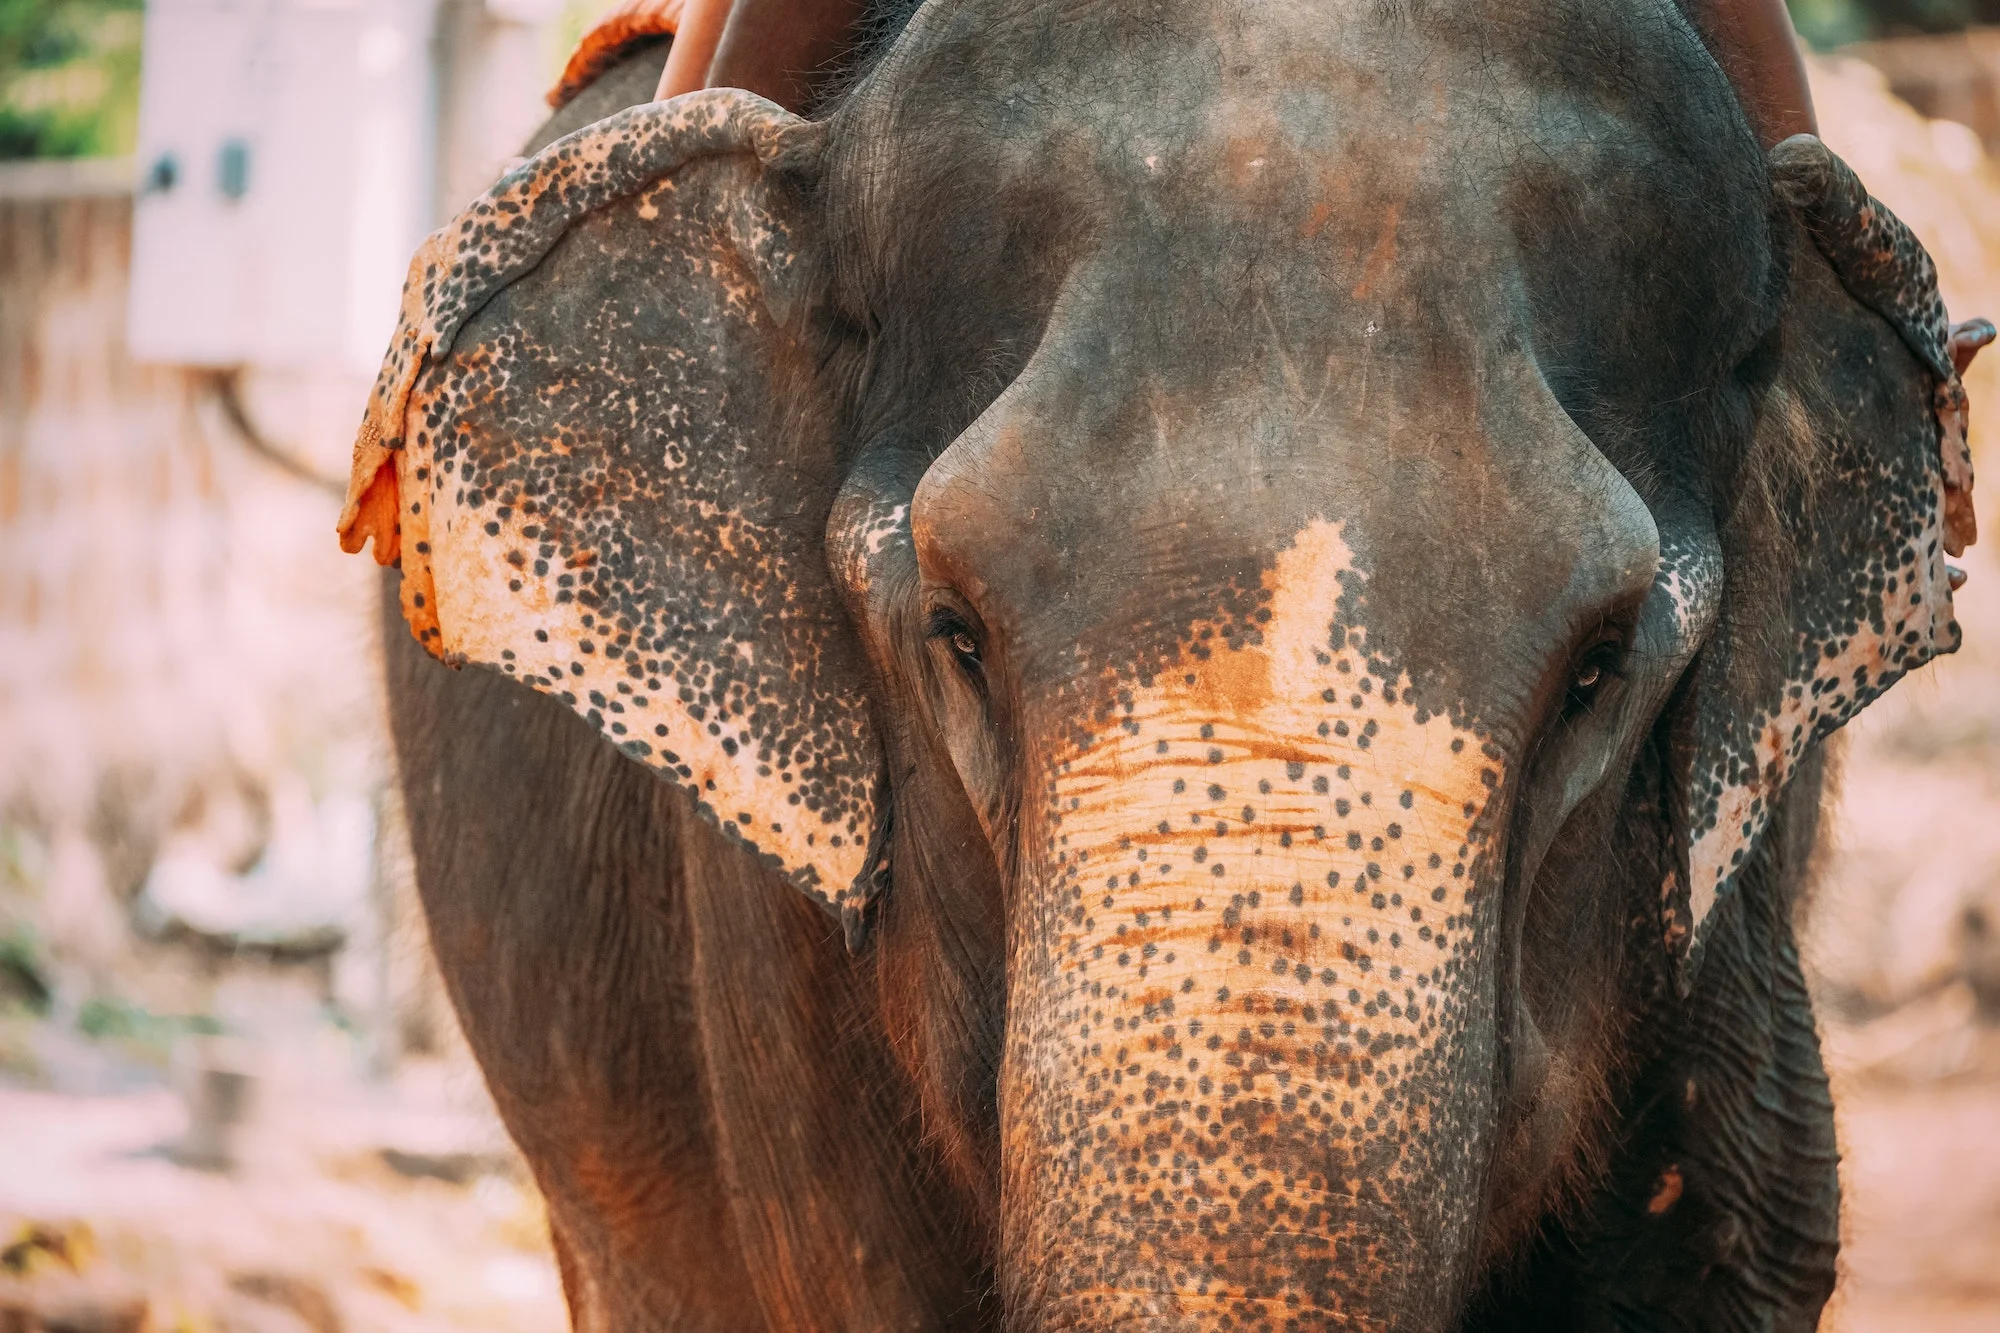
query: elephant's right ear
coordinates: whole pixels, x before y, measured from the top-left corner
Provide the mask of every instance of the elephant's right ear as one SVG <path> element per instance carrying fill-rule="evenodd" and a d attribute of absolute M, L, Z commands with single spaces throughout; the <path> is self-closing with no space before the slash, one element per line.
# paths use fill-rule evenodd
<path fill-rule="evenodd" d="M 1780 359 L 1736 502 L 1720 529 L 1720 567 L 1730 584 L 1723 609 L 1695 664 L 1671 748 L 1679 863 L 1662 887 L 1666 939 L 1689 980 L 1717 905 L 1733 892 L 1808 751 L 1909 673 L 1959 645 L 1947 556 L 1974 540 L 1961 366 L 1995 331 L 1984 319 L 1950 326 L 1931 259 L 1909 229 L 1820 140 L 1802 134 L 1771 149 L 1769 164 L 1780 226 L 1795 229 Z"/>
<path fill-rule="evenodd" d="M 746 92 L 718 90 L 636 107 L 552 143 L 426 242 L 411 265 L 399 328 L 360 431 L 340 538 L 351 553 L 372 537 L 378 562 L 401 561 L 404 613 L 417 639 L 448 664 L 482 663 L 568 702 L 622 750 L 684 786 L 702 812 L 832 909 L 859 912 L 875 880 L 880 753 L 868 719 L 862 660 L 825 569 L 824 525 L 838 482 L 831 407 L 812 372 L 808 181 L 820 147 L 819 129 Z"/>

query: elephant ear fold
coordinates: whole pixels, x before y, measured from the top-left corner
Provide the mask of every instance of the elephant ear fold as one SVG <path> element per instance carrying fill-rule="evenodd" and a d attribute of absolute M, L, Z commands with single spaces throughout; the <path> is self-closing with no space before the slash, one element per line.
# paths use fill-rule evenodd
<path fill-rule="evenodd" d="M 1973 476 L 1967 433 L 1967 399 L 1960 376 L 1978 350 L 1994 340 L 1994 325 L 1982 318 L 1953 327 L 1948 320 L 1933 261 L 1916 237 L 1887 207 L 1870 196 L 1854 172 L 1817 137 L 1801 133 L 1773 147 L 1769 157 L 1774 193 L 1792 208 L 1851 296 L 1886 321 L 1931 377 L 1932 410 L 1938 419 L 1943 488 L 1943 541 L 1947 554 L 1958 556 L 1977 539 L 1971 495 Z"/>
<path fill-rule="evenodd" d="M 1696 662 L 1669 745 L 1678 857 L 1662 891 L 1666 941 L 1690 978 L 1716 907 L 1735 888 L 1803 755 L 1907 673 L 1960 644 L 1945 557 L 1973 539 L 1960 367 L 1993 331 L 1983 320 L 1950 330 L 1931 259 L 1908 229 L 1816 138 L 1798 135 L 1770 151 L 1773 189 L 1802 234 L 1793 254 L 1780 370 L 1765 402 L 1734 512 L 1725 516 L 1719 533 L 1726 585 L 1724 610 Z"/>
<path fill-rule="evenodd" d="M 555 141 L 427 241 L 411 264 L 399 326 L 359 434 L 340 538 L 351 553 L 372 538 L 379 562 L 401 561 L 404 615 L 417 639 L 446 663 L 485 665 L 568 703 L 616 746 L 684 787 L 701 813 L 831 909 L 858 914 L 875 880 L 868 858 L 877 833 L 879 749 L 867 716 L 861 659 L 826 571 L 823 532 L 838 480 L 830 409 L 813 374 L 805 197 L 820 131 L 747 92 L 718 90 L 634 108 Z"/>

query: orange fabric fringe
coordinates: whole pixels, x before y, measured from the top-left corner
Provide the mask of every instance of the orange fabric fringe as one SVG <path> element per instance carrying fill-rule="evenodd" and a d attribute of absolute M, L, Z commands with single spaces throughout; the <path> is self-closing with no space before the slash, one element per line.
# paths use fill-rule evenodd
<path fill-rule="evenodd" d="M 647 38 L 674 34 L 679 28 L 684 0 L 621 0 L 586 34 L 570 58 L 556 86 L 546 95 L 550 106 L 559 110 L 620 58 L 629 45 Z"/>

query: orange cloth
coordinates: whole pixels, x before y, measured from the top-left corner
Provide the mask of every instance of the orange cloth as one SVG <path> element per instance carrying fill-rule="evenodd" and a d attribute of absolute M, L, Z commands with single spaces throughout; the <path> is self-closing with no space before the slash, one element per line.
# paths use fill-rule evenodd
<path fill-rule="evenodd" d="M 572 54 L 556 86 L 546 95 L 550 105 L 559 110 L 620 58 L 628 46 L 643 39 L 677 33 L 682 17 L 685 0 L 622 0 L 594 24 Z"/>

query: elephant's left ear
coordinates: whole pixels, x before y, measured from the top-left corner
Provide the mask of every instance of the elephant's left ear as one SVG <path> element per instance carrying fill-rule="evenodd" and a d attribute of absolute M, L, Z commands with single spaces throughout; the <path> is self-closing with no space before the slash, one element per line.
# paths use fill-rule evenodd
<path fill-rule="evenodd" d="M 1693 966 L 1714 908 L 1730 892 L 1767 826 L 1800 757 L 1909 672 L 1960 644 L 1951 599 L 1954 573 L 1943 560 L 1974 540 L 1961 368 L 1995 333 L 1985 320 L 1949 327 L 1932 262 L 1916 238 L 1817 138 L 1798 135 L 1770 151 L 1773 191 L 1799 229 L 1783 329 L 1783 362 L 1765 405 L 1735 512 L 1724 517 L 1719 534 L 1727 591 L 1715 632 L 1700 651 L 1670 745 L 1679 857 L 1662 891 L 1669 950 Z"/>
<path fill-rule="evenodd" d="M 401 561 L 404 613 L 416 638 L 448 664 L 483 664 L 567 702 L 627 754 L 681 785 L 703 813 L 832 909 L 859 910 L 869 892 L 881 757 L 868 717 L 861 658 L 825 569 L 824 524 L 838 484 L 831 411 L 812 371 L 808 188 L 820 130 L 742 91 L 712 91 L 629 109 L 549 145 L 425 243 L 410 267 L 400 325 L 361 429 L 340 534 L 349 552 L 373 538 L 378 562 Z"/>

